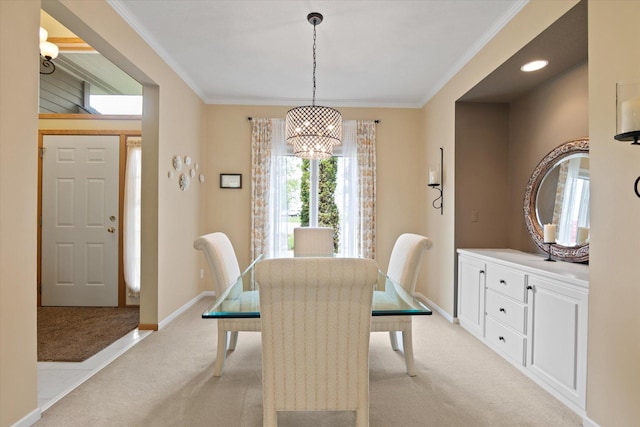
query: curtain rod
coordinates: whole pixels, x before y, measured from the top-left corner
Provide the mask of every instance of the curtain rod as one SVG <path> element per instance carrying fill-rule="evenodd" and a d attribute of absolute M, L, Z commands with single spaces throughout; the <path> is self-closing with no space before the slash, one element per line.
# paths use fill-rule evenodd
<path fill-rule="evenodd" d="M 381 120 L 377 119 L 373 121 L 375 122 L 374 123 L 378 124 L 381 123 Z M 252 121 L 253 119 L 253 117 L 249 116 L 247 118 L 248 121 Z"/>

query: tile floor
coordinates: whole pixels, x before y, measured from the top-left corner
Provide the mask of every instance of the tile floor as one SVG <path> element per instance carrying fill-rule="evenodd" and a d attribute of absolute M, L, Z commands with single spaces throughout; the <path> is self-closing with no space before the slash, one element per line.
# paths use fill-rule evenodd
<path fill-rule="evenodd" d="M 102 351 L 82 362 L 38 362 L 38 404 L 42 413 L 63 397 L 110 363 L 143 339 L 150 335 L 152 331 L 139 331 L 137 328 L 113 343 Z"/>

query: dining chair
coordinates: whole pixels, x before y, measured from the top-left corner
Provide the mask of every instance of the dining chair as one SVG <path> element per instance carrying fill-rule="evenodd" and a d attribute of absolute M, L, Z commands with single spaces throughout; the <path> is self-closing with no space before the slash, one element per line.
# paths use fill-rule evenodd
<path fill-rule="evenodd" d="M 356 426 L 369 426 L 369 388 L 368 357 L 373 289 L 377 281 L 377 266 L 374 260 L 349 258 L 284 258 L 263 260 L 256 265 L 255 280 L 260 289 L 260 304 L 262 328 L 263 427 L 277 427 L 277 411 L 356 411 Z"/>
<path fill-rule="evenodd" d="M 194 248 L 203 251 L 212 277 L 216 297 L 220 296 L 226 289 L 237 281 L 241 274 L 237 258 L 232 244 L 227 235 L 221 232 L 215 232 L 198 237 L 194 242 Z M 261 331 L 260 319 L 217 319 L 218 335 L 217 354 L 214 369 L 214 376 L 221 376 L 227 352 L 235 350 L 238 337 L 238 331 Z"/>
<path fill-rule="evenodd" d="M 417 279 L 424 254 L 432 246 L 432 241 L 428 238 L 417 234 L 405 233 L 398 237 L 393 247 L 387 272 L 387 276 L 393 281 L 399 284 L 410 294 L 414 295 Z M 403 349 L 408 376 L 415 376 L 412 340 L 412 316 L 373 316 L 371 324 L 371 332 L 377 332 L 384 331 L 389 333 L 392 348 L 396 351 L 399 350 L 397 338 L 397 332 L 402 332 Z"/>
<path fill-rule="evenodd" d="M 334 230 L 330 227 L 294 227 L 294 257 L 309 256 L 333 256 L 334 252 Z"/>

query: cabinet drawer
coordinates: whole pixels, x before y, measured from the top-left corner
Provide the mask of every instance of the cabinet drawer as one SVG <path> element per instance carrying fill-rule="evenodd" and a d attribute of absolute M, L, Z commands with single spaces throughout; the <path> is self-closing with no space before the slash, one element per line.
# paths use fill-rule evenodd
<path fill-rule="evenodd" d="M 487 265 L 486 284 L 487 287 L 517 300 L 521 302 L 525 302 L 526 279 L 526 275 L 523 273 L 496 265 L 492 264 Z"/>
<path fill-rule="evenodd" d="M 524 365 L 525 363 L 525 338 L 489 317 L 486 317 L 486 329 L 485 340 L 493 347 L 512 359 L 519 364 Z"/>
<path fill-rule="evenodd" d="M 524 305 L 508 298 L 491 290 L 487 290 L 486 299 L 486 313 L 502 323 L 506 324 L 520 333 L 525 333 L 525 329 L 526 309 Z"/>

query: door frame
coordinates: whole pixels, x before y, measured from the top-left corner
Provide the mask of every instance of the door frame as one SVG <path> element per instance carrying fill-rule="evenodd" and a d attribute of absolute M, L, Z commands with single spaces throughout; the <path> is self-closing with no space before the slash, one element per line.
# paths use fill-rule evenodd
<path fill-rule="evenodd" d="M 124 209 L 125 172 L 126 162 L 126 138 L 132 136 L 141 136 L 141 131 L 133 130 L 95 130 L 39 129 L 38 134 L 38 173 L 37 182 L 38 186 L 37 193 L 37 216 L 38 220 L 37 233 L 37 307 L 41 306 L 42 278 L 41 266 L 42 258 L 42 190 L 43 168 L 43 140 L 45 135 L 106 135 L 119 137 L 119 186 L 118 215 L 122 224 Z M 118 307 L 126 307 L 126 286 L 124 278 L 124 264 L 122 256 L 123 252 L 123 227 L 118 227 Z"/>

